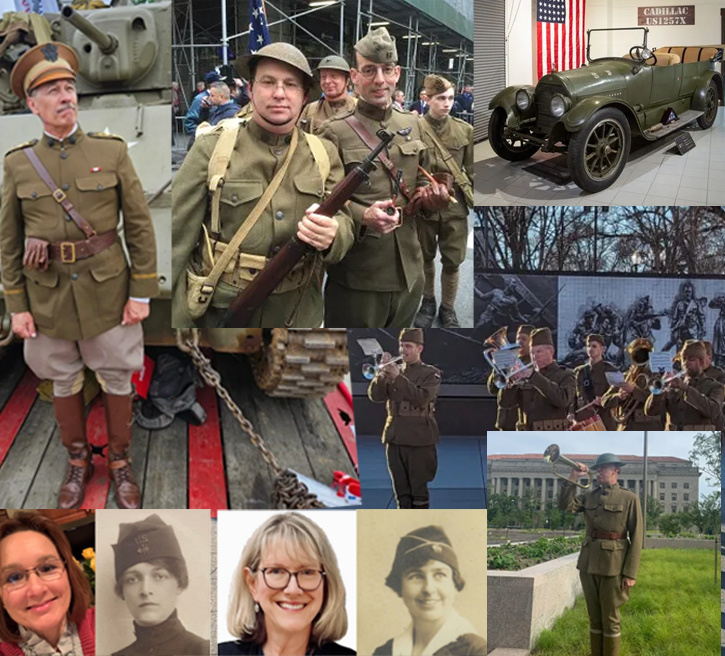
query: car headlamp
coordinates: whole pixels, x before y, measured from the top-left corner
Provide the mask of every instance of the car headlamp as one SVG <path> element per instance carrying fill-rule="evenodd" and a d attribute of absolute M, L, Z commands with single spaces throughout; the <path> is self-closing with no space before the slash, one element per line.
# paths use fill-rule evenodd
<path fill-rule="evenodd" d="M 531 98 L 529 94 L 526 89 L 521 89 L 516 92 L 515 100 L 517 107 L 522 111 L 528 110 L 531 105 Z"/>
<path fill-rule="evenodd" d="M 566 98 L 559 94 L 554 94 L 551 99 L 550 103 L 550 107 L 552 115 L 558 118 L 562 116 L 568 109 L 568 103 Z"/>

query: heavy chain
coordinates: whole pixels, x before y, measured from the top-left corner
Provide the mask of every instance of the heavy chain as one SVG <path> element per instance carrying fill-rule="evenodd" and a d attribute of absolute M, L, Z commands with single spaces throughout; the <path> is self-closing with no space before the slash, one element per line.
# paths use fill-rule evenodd
<path fill-rule="evenodd" d="M 217 394 L 224 402 L 240 425 L 242 429 L 249 437 L 253 445 L 259 450 L 264 461 L 271 467 L 275 474 L 274 489 L 272 496 L 272 501 L 275 507 L 299 509 L 322 508 L 326 507 L 318 499 L 297 477 L 295 473 L 288 469 L 281 469 L 274 455 L 267 447 L 263 439 L 254 429 L 252 425 L 232 398 L 221 382 L 221 375 L 212 366 L 210 361 L 202 352 L 198 343 L 198 330 L 194 329 L 190 338 L 184 338 L 178 337 L 177 342 L 178 346 L 190 356 L 204 382 L 215 390 Z"/>

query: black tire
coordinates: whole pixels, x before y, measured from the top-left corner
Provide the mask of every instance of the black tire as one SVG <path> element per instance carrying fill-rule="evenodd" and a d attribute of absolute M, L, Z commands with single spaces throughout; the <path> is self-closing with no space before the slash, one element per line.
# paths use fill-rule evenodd
<path fill-rule="evenodd" d="M 569 141 L 568 156 L 569 169 L 576 184 L 585 191 L 596 192 L 607 188 L 613 184 L 619 176 L 627 162 L 631 145 L 631 132 L 629 124 L 622 112 L 614 107 L 607 107 L 597 112 L 591 117 L 580 131 L 573 133 Z"/>
<path fill-rule="evenodd" d="M 714 123 L 716 119 L 719 105 L 719 95 L 717 86 L 714 80 L 710 80 L 706 93 L 704 110 L 704 114 L 696 120 L 701 129 L 709 129 Z"/>
<path fill-rule="evenodd" d="M 491 116 L 488 128 L 488 134 L 490 143 L 495 153 L 500 157 L 509 161 L 521 161 L 529 158 L 539 150 L 538 146 L 526 143 L 517 138 L 506 135 L 506 112 L 501 108 L 497 108 Z"/>

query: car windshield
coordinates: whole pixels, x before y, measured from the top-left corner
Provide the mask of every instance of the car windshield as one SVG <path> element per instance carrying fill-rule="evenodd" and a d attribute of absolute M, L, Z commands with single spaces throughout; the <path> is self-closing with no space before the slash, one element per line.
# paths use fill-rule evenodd
<path fill-rule="evenodd" d="M 590 62 L 598 59 L 625 56 L 634 47 L 641 48 L 647 44 L 647 29 L 643 27 L 633 28 L 592 29 L 588 31 L 588 57 Z"/>

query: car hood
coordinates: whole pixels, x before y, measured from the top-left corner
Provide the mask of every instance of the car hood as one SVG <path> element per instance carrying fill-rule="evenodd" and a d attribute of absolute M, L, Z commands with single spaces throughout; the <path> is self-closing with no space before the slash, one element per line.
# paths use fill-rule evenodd
<path fill-rule="evenodd" d="M 564 86 L 569 96 L 575 99 L 596 95 L 609 95 L 624 89 L 626 77 L 631 76 L 633 64 L 622 59 L 609 59 L 604 61 L 596 62 L 588 66 L 561 72 L 552 73 L 541 78 L 539 84 L 546 83 Z"/>

